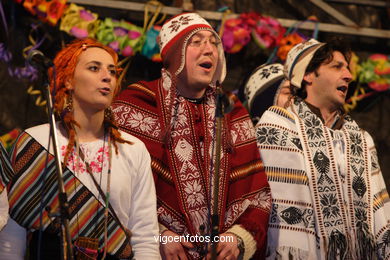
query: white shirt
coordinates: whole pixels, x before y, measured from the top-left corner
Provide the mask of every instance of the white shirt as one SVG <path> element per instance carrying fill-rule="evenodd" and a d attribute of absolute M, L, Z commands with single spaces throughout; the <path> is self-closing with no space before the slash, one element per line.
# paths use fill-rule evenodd
<path fill-rule="evenodd" d="M 121 132 L 122 137 L 126 140 L 133 142 L 133 145 L 117 143 L 118 149 L 118 154 L 115 153 L 115 149 L 113 145 L 111 147 L 112 158 L 111 171 L 110 202 L 122 224 L 132 232 L 131 243 L 134 253 L 134 259 L 160 259 L 158 240 L 154 239 L 159 236 L 156 207 L 156 195 L 151 168 L 151 161 L 150 156 L 144 144 L 137 138 L 127 133 Z M 45 124 L 25 130 L 42 145 L 48 147 L 49 124 Z M 75 172 L 75 174 L 80 180 L 97 198 L 102 199 L 89 173 Z M 95 176 L 101 184 L 102 191 L 106 192 L 107 174 L 103 166 L 103 170 Z M 58 135 L 59 147 L 67 145 L 68 141 L 67 137 L 63 135 L 61 131 L 57 131 Z M 85 144 L 86 149 L 97 147 L 101 144 L 102 140 L 98 140 L 95 144 Z M 52 155 L 53 153 L 52 149 L 53 145 L 50 145 Z"/>

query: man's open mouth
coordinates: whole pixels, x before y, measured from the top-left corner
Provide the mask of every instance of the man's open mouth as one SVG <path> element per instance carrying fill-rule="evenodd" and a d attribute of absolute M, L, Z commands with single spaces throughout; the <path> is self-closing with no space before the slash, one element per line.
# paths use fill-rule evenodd
<path fill-rule="evenodd" d="M 342 91 L 340 92 L 346 93 L 348 89 L 348 87 L 344 86 L 340 86 L 336 88 L 338 89 L 336 90 Z"/>
<path fill-rule="evenodd" d="M 212 63 L 210 62 L 206 62 L 199 64 L 199 65 L 204 68 L 209 69 L 212 67 Z"/>

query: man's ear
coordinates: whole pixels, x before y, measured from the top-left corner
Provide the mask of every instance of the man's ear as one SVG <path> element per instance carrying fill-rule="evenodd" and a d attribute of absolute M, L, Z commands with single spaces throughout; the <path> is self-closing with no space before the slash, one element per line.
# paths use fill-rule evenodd
<path fill-rule="evenodd" d="M 304 81 L 307 82 L 308 85 L 311 85 L 313 81 L 313 79 L 314 73 L 312 72 L 305 74 L 303 78 Z"/>

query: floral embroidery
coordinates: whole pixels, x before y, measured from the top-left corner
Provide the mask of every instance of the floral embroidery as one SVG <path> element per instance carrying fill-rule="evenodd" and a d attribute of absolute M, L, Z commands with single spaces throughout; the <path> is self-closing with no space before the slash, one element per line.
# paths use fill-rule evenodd
<path fill-rule="evenodd" d="M 181 233 L 185 231 L 185 226 L 180 223 L 180 221 L 179 221 L 172 216 L 171 213 L 164 211 L 166 210 L 162 207 L 159 207 L 157 210 L 159 221 L 165 225 L 166 226 L 171 228 L 174 232 L 178 232 Z"/>
<path fill-rule="evenodd" d="M 260 73 L 261 77 L 261 79 L 267 78 L 266 79 L 272 74 L 275 74 L 279 72 L 281 69 L 279 67 L 275 66 L 271 66 L 271 67 L 263 69 Z M 249 91 L 248 94 L 249 96 Z"/>
<path fill-rule="evenodd" d="M 132 114 L 131 112 L 127 121 L 131 128 L 139 128 L 141 131 L 146 132 L 151 132 L 155 126 L 157 120 L 151 117 L 144 116 L 142 113 L 135 111 Z"/>
<path fill-rule="evenodd" d="M 253 200 L 253 206 L 264 209 L 264 210 L 269 211 L 270 211 L 271 207 L 271 197 L 270 190 L 268 189 L 263 189 L 257 193 Z"/>
<path fill-rule="evenodd" d="M 259 143 L 263 144 L 276 145 L 279 140 L 279 130 L 274 128 L 270 128 L 263 127 L 259 128 L 257 129 L 258 139 Z"/>
<path fill-rule="evenodd" d="M 185 191 L 188 195 L 187 200 L 188 204 L 192 207 L 199 205 L 202 205 L 204 202 L 204 197 L 201 192 L 201 186 L 197 180 L 196 180 L 192 182 L 189 182 L 186 184 L 184 189 Z"/>
<path fill-rule="evenodd" d="M 67 163 L 67 167 L 74 172 L 77 172 L 82 173 L 86 172 L 86 168 L 84 163 L 80 160 L 77 160 L 75 159 L 76 157 L 75 153 L 74 148 L 73 148 L 69 155 Z M 62 158 L 64 158 L 67 146 L 66 145 L 62 145 L 64 146 L 61 146 L 61 152 Z"/>
<path fill-rule="evenodd" d="M 179 106 L 176 117 L 175 124 L 175 128 L 181 128 L 186 126 L 187 124 L 187 119 L 184 110 L 185 108 L 183 104 L 179 104 Z M 174 115 L 173 115 L 171 116 L 176 116 Z"/>
<path fill-rule="evenodd" d="M 358 221 L 357 226 L 362 225 L 360 224 L 365 224 L 367 223 L 363 223 L 367 221 L 367 215 L 366 211 L 362 210 L 363 209 L 356 208 L 355 211 L 355 215 Z M 362 223 L 358 224 L 360 223 L 358 222 L 364 222 Z"/>
<path fill-rule="evenodd" d="M 320 201 L 323 206 L 323 211 L 324 217 L 329 218 L 333 216 L 335 217 L 340 216 L 340 210 L 337 204 L 337 199 L 335 194 L 324 194 L 324 196 L 321 196 L 321 197 Z"/>
<path fill-rule="evenodd" d="M 139 132 L 143 132 L 150 136 L 157 137 L 160 135 L 160 131 L 159 122 L 157 116 L 152 116 L 143 112 L 136 108 L 132 107 L 128 107 L 123 105 L 119 105 L 113 109 L 114 114 L 118 124 L 125 126 Z"/>
<path fill-rule="evenodd" d="M 320 120 L 317 119 L 315 115 L 311 115 L 305 120 L 305 124 L 307 127 L 307 132 L 308 136 L 310 139 L 321 138 L 323 134 L 322 130 L 320 126 Z"/>
<path fill-rule="evenodd" d="M 98 174 L 102 172 L 103 168 L 108 167 L 108 160 L 106 160 L 109 156 L 109 150 L 108 146 L 105 146 L 103 151 L 103 142 L 104 141 L 100 140 L 95 142 L 90 143 L 80 144 L 80 148 L 83 152 L 85 156 L 85 159 L 89 164 L 93 174 Z M 83 173 L 87 172 L 86 167 L 84 161 L 77 157 L 74 147 L 70 154 L 67 162 L 67 166 L 71 171 L 79 173 Z M 63 158 L 66 150 L 66 145 L 61 146 L 61 152 Z"/>
<path fill-rule="evenodd" d="M 252 122 L 249 118 L 244 118 L 246 119 L 241 120 L 236 123 L 233 124 L 233 129 L 231 129 L 231 133 L 232 139 L 233 139 L 235 144 L 239 144 L 255 138 L 255 133 Z"/>
<path fill-rule="evenodd" d="M 362 141 L 359 135 L 357 134 L 351 134 L 350 139 L 351 137 L 351 151 L 353 155 L 359 156 L 361 155 L 363 151 L 362 146 Z"/>
<path fill-rule="evenodd" d="M 255 137 L 255 135 L 253 127 L 253 123 L 249 120 L 244 120 L 246 121 L 240 122 L 240 123 L 242 138 L 243 140 L 247 140 Z"/>
<path fill-rule="evenodd" d="M 167 28 L 171 28 L 171 32 L 169 33 L 177 32 L 180 28 L 180 27 L 184 25 L 188 25 L 190 21 L 194 20 L 192 19 L 190 19 L 189 16 L 182 16 L 177 20 L 173 20 L 171 25 Z"/>

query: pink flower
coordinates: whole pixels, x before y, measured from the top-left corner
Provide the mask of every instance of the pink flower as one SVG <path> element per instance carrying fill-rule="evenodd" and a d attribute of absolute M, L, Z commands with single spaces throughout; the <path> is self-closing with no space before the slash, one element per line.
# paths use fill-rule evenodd
<path fill-rule="evenodd" d="M 128 33 L 128 37 L 132 40 L 139 38 L 141 35 L 141 33 L 137 31 L 129 30 Z"/>
<path fill-rule="evenodd" d="M 84 38 L 88 36 L 88 31 L 86 29 L 82 29 L 75 26 L 74 25 L 70 31 L 70 35 L 71 34 L 77 38 Z"/>
<path fill-rule="evenodd" d="M 225 30 L 226 28 L 226 27 L 231 28 L 237 27 L 241 25 L 244 26 L 243 23 L 242 19 L 237 18 L 234 18 L 226 20 L 225 25 Z"/>
<path fill-rule="evenodd" d="M 81 18 L 82 19 L 86 21 L 91 21 L 95 19 L 92 13 L 88 12 L 89 11 L 82 9 L 84 10 L 80 10 L 79 14 Z"/>
<path fill-rule="evenodd" d="M 250 12 L 248 13 L 242 13 L 240 16 L 244 25 L 245 23 L 247 26 L 252 28 L 255 27 L 260 18 L 260 15 L 254 12 Z"/>
<path fill-rule="evenodd" d="M 134 54 L 133 50 L 131 46 L 126 46 L 126 47 L 122 49 L 122 55 L 125 56 L 130 56 Z"/>
<path fill-rule="evenodd" d="M 272 18 L 268 17 L 261 17 L 256 27 L 252 32 L 252 34 L 256 42 L 260 47 L 265 48 L 272 48 L 278 45 L 283 36 L 285 32 L 285 28 L 280 25 L 278 21 Z"/>
<path fill-rule="evenodd" d="M 250 30 L 247 24 L 243 23 L 242 22 L 241 18 L 237 18 L 237 19 L 233 18 L 234 19 L 230 19 L 225 22 L 224 32 L 222 37 L 223 47 L 224 45 L 224 50 L 229 53 L 235 53 L 240 51 L 250 40 Z"/>
<path fill-rule="evenodd" d="M 119 51 L 119 42 L 118 41 L 114 41 L 110 43 L 109 42 L 109 47 L 110 47 L 117 52 Z"/>
<path fill-rule="evenodd" d="M 118 37 L 127 35 L 127 32 L 129 32 L 125 29 L 121 27 L 115 27 L 114 30 L 114 35 Z"/>
<path fill-rule="evenodd" d="M 90 164 L 90 166 L 93 174 L 94 173 L 100 173 L 102 169 L 102 168 L 98 162 L 94 161 L 93 160 Z"/>
<path fill-rule="evenodd" d="M 85 166 L 83 162 L 81 160 L 78 165 L 78 169 L 76 171 L 80 172 L 81 173 L 87 172 L 86 171 Z"/>

